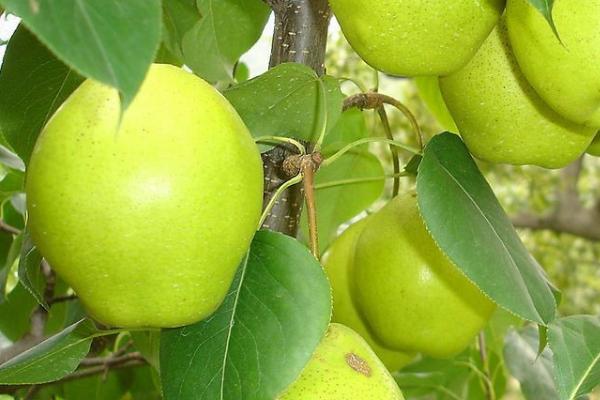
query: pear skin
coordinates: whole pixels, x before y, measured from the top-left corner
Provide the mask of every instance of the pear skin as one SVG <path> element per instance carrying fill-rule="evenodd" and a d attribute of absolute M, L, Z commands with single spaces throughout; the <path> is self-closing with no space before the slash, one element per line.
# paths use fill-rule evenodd
<path fill-rule="evenodd" d="M 106 325 L 124 327 L 172 327 L 190 324 L 211 315 L 224 299 L 239 264 L 248 249 L 261 213 L 263 178 L 260 154 L 248 130 L 232 106 L 210 85 L 194 75 L 173 66 L 156 64 L 151 67 L 139 92 L 121 118 L 119 95 L 116 90 L 90 80 L 83 83 L 58 110 L 41 133 L 33 151 L 26 178 L 28 225 L 33 241 L 54 269 L 75 291 L 91 316 Z"/>
<path fill-rule="evenodd" d="M 297 380 L 280 396 L 278 400 L 405 400 L 395 381 L 383 364 L 359 335 L 348 327 L 340 324 L 331 323 L 327 332 Z"/>
<path fill-rule="evenodd" d="M 553 20 L 560 38 L 558 38 L 545 18 L 528 0 L 508 0 L 507 5 L 506 21 L 513 51 L 522 72 L 541 98 L 553 109 L 564 117 L 578 124 L 600 128 L 600 69 L 598 65 L 600 56 L 600 1 L 555 0 L 552 10 Z"/>
<path fill-rule="evenodd" d="M 353 276 L 354 252 L 358 238 L 367 222 L 368 217 L 351 225 L 334 241 L 323 257 L 323 265 L 330 281 L 333 297 L 333 310 L 332 321 L 345 325 L 361 335 L 380 359 L 390 371 L 396 371 L 409 363 L 414 359 L 414 355 L 388 349 L 376 342 L 362 320 L 354 304 L 351 296 L 349 279 Z"/>
<path fill-rule="evenodd" d="M 472 343 L 476 335 L 487 323 L 496 306 L 474 284 L 469 281 L 438 247 L 426 229 L 417 205 L 416 192 L 409 191 L 393 199 L 382 209 L 370 217 L 356 245 L 354 272 L 354 294 L 357 308 L 377 340 L 388 348 L 409 352 L 420 352 L 436 358 L 449 358 L 459 353 Z"/>
<path fill-rule="evenodd" d="M 435 0 L 328 0 L 346 38 L 357 53 L 375 69 L 394 75 L 406 76 L 443 75 L 448 74 L 464 66 L 475 53 L 496 24 L 504 8 L 505 0 L 457 0 L 447 1 Z"/>
<path fill-rule="evenodd" d="M 583 154 L 591 142 L 596 130 L 570 121 L 559 115 L 542 100 L 524 77 L 512 53 L 505 24 L 501 22 L 487 39 L 473 59 L 462 69 L 448 76 L 440 78 L 440 87 L 447 106 L 451 113 L 468 148 L 476 157 L 489 162 L 521 165 L 530 164 L 548 168 L 562 168 Z"/>

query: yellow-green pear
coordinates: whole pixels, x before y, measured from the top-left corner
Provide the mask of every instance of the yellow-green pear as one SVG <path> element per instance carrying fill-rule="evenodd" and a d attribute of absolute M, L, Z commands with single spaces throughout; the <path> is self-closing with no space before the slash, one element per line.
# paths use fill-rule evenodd
<path fill-rule="evenodd" d="M 402 351 L 423 353 L 430 356 L 440 358 L 450 357 L 463 351 L 486 324 L 495 308 L 494 304 L 472 283 L 457 268 L 438 247 L 426 229 L 417 205 L 416 192 L 409 191 L 393 199 L 382 209 L 370 217 L 356 244 L 354 272 L 354 292 L 357 308 L 376 338 L 387 347 Z"/>
<path fill-rule="evenodd" d="M 598 132 L 598 133 L 593 141 L 589 147 L 588 146 L 587 153 L 589 154 L 598 157 L 600 157 L 600 132 Z"/>
<path fill-rule="evenodd" d="M 469 150 L 477 157 L 489 162 L 514 164 L 518 165 L 531 164 L 549 168 L 557 168 L 564 167 L 581 155 L 592 141 L 595 129 L 576 124 L 566 119 L 555 112 L 539 97 L 520 71 L 516 61 L 511 51 L 505 24 L 501 22 L 484 43 L 474 58 L 462 69 L 448 76 L 440 78 L 440 86 L 446 103 Z"/>
<path fill-rule="evenodd" d="M 555 0 L 552 9 L 553 19 L 559 38 L 541 13 L 527 0 L 507 0 L 507 25 L 514 54 L 524 75 L 543 100 L 562 116 L 577 123 L 600 128 L 600 67 L 600 0 Z"/>
<path fill-rule="evenodd" d="M 368 330 L 357 311 L 351 296 L 349 279 L 353 276 L 354 252 L 357 240 L 368 220 L 365 218 L 351 225 L 334 241 L 323 257 L 323 265 L 331 283 L 333 298 L 333 310 L 332 321 L 348 326 L 362 336 L 376 354 L 390 371 L 396 371 L 409 363 L 414 359 L 414 355 L 407 354 L 389 349 L 377 343 Z"/>
<path fill-rule="evenodd" d="M 360 335 L 344 325 L 331 323 L 327 332 L 297 380 L 287 388 L 277 400 L 403 400 L 404 398 L 394 379 Z"/>
<path fill-rule="evenodd" d="M 106 325 L 126 327 L 172 327 L 189 324 L 207 317 L 220 305 L 230 285 L 238 265 L 248 248 L 256 228 L 261 211 L 263 179 L 260 155 L 246 127 L 231 105 L 211 86 L 196 76 L 173 66 L 156 64 L 151 67 L 137 96 L 121 117 L 119 95 L 116 90 L 90 80 L 83 83 L 56 112 L 38 138 L 27 172 L 26 185 L 29 230 L 33 241 L 54 269 L 77 293 L 90 315 Z"/>
<path fill-rule="evenodd" d="M 497 23 L 505 4 L 504 0 L 354 0 L 329 0 L 332 10 L 342 29 L 345 36 L 355 51 L 369 64 L 376 69 L 390 74 L 405 76 L 444 75 L 453 72 L 467 63 Z"/>

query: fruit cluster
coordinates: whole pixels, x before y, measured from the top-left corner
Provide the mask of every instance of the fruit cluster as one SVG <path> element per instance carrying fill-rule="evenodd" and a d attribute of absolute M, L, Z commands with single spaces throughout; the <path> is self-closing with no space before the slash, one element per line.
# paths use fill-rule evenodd
<path fill-rule="evenodd" d="M 570 163 L 587 150 L 600 126 L 600 38 L 600 1 L 556 0 L 552 11 L 554 26 L 527 0 L 458 0 L 449 2 L 419 0 L 382 0 L 375 3 L 367 0 L 329 0 L 346 37 L 360 56 L 376 69 L 395 75 L 414 77 L 437 76 L 443 97 L 461 135 L 472 153 L 480 159 L 496 163 L 531 164 L 549 168 L 560 168 Z M 598 154 L 598 144 L 594 143 L 589 153 Z"/>

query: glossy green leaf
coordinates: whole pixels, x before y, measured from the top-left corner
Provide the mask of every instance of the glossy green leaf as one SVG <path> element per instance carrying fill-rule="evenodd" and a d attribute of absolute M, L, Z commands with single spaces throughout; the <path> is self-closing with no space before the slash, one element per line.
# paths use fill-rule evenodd
<path fill-rule="evenodd" d="M 192 325 L 176 329 L 163 330 L 161 338 L 160 367 L 164 399 L 192 400 L 247 400 L 272 399 L 286 388 L 299 374 L 323 336 L 328 325 L 331 311 L 330 287 L 322 268 L 304 246 L 292 238 L 270 231 L 261 231 L 256 234 L 246 261 L 242 262 L 231 288 L 221 307 L 208 319 Z"/>
<path fill-rule="evenodd" d="M 250 130 L 253 137 L 268 136 L 283 136 L 310 141 L 316 141 L 321 128 L 320 124 L 321 102 L 326 101 L 327 117 L 327 130 L 331 129 L 335 125 L 341 114 L 343 98 L 338 82 L 330 77 L 323 77 L 322 81 L 325 87 L 325 99 L 322 99 L 319 78 L 310 68 L 299 64 L 282 64 L 272 69 L 260 76 L 235 86 L 225 91 L 224 95 L 234 106 Z"/>
<path fill-rule="evenodd" d="M 554 319 L 556 308 L 555 298 L 545 273 L 524 246 L 490 187 L 479 170 L 464 144 L 458 136 L 450 133 L 443 133 L 432 138 L 426 148 L 417 179 L 418 203 L 426 225 L 437 243 L 463 273 L 498 304 L 522 318 L 545 325 Z"/>
<path fill-rule="evenodd" d="M 250 49 L 259 38 L 268 19 L 270 9 L 262 0 L 164 0 L 165 22 L 165 42 L 171 51 L 182 58 L 185 64 L 189 66 L 197 75 L 211 82 L 223 81 L 231 82 L 233 78 L 234 66 L 240 56 Z"/>
<path fill-rule="evenodd" d="M 600 318 L 596 316 L 578 315 L 559 319 L 550 324 L 548 334 L 549 345 L 554 355 L 554 362 L 558 387 L 561 400 L 573 400 L 592 391 L 596 386 L 600 385 Z"/>
<path fill-rule="evenodd" d="M 557 37 L 559 37 L 559 34 L 556 28 L 553 18 L 552 12 L 554 4 L 554 0 L 528 0 L 530 4 L 538 10 L 544 17 L 546 19 L 553 30 Z"/>
<path fill-rule="evenodd" d="M 6 9 L 22 18 L 25 25 L 61 60 L 83 75 L 104 83 L 118 89 L 121 94 L 123 110 L 127 107 L 134 97 L 141 84 L 158 48 L 161 35 L 161 0 L 95 1 L 97 0 L 37 0 L 33 1 L 11 0 L 0 0 Z"/>
<path fill-rule="evenodd" d="M 549 400 L 558 400 L 559 398 L 553 378 L 554 369 L 552 362 L 552 352 L 547 347 L 538 357 L 538 346 L 539 338 L 537 330 L 534 326 L 528 326 L 520 331 L 511 330 L 505 337 L 504 359 L 508 369 L 513 376 L 519 381 L 523 394 L 527 400 L 536 400 L 540 399 Z"/>
<path fill-rule="evenodd" d="M 61 62 L 22 25 L 17 28 L 9 42 L 0 73 L 0 130 L 8 143 L 23 160 L 28 161 L 36 140 L 43 127 L 55 111 L 84 79 Z"/>
<path fill-rule="evenodd" d="M 19 279 L 20 283 L 27 289 L 41 306 L 48 310 L 49 306 L 44 298 L 43 294 L 45 287 L 45 279 L 42 272 L 41 265 L 42 257 L 37 248 L 33 243 L 27 231 L 23 235 L 23 242 L 20 255 L 18 271 Z"/>
<path fill-rule="evenodd" d="M 74 371 L 82 359 L 88 354 L 93 337 L 99 333 L 90 320 L 81 320 L 27 351 L 13 358 L 0 366 L 0 384 L 29 384 L 51 382 L 59 379 Z"/>

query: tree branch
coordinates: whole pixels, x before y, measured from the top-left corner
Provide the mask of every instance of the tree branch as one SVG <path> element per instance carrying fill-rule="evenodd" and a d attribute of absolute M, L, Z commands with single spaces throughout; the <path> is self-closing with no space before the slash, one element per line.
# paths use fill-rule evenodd
<path fill-rule="evenodd" d="M 529 212 L 518 214 L 512 218 L 513 225 L 518 228 L 522 228 L 534 230 L 548 230 L 560 233 L 566 233 L 570 234 L 594 241 L 600 241 L 600 207 L 585 208 L 581 203 L 578 188 L 578 183 L 581 173 L 583 165 L 583 158 L 580 158 L 565 168 L 561 172 L 561 179 L 556 192 L 556 204 L 554 208 L 551 212 L 544 215 L 538 215 Z"/>
<path fill-rule="evenodd" d="M 270 61 L 270 67 L 289 62 L 301 63 L 308 66 L 321 76 L 325 71 L 324 62 L 328 28 L 331 15 L 327 0 L 265 0 L 273 9 L 275 16 L 275 24 Z M 281 196 L 275 203 L 264 222 L 263 227 L 295 237 L 298 231 L 299 221 L 302 211 L 304 195 L 303 185 L 294 185 L 283 192 Z M 263 204 L 267 205 L 279 187 L 291 177 L 282 166 L 286 159 L 297 154 L 297 150 L 285 145 L 279 145 L 271 150 L 262 154 L 264 170 L 264 183 Z M 312 152 L 312 145 L 303 142 L 308 152 Z"/>

